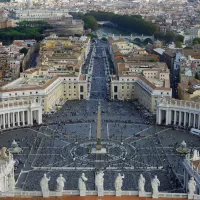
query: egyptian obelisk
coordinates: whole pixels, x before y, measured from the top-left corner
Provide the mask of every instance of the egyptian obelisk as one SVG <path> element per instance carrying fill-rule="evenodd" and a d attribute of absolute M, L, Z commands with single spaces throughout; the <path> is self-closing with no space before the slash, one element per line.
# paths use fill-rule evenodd
<path fill-rule="evenodd" d="M 101 150 L 101 106 L 99 102 L 98 107 L 97 122 L 97 141 L 96 148 L 97 150 Z"/>

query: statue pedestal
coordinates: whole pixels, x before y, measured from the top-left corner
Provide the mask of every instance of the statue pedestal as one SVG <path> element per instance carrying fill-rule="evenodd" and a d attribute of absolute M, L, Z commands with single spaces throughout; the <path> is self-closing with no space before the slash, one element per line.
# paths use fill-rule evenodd
<path fill-rule="evenodd" d="M 106 154 L 107 152 L 106 148 L 102 148 L 99 150 L 96 148 L 92 148 L 91 153 L 92 154 Z"/>
<path fill-rule="evenodd" d="M 46 191 L 42 192 L 44 198 L 48 198 L 49 196 L 49 191 Z"/>
<path fill-rule="evenodd" d="M 188 199 L 192 199 L 190 200 L 194 199 L 194 194 L 188 194 Z"/>
<path fill-rule="evenodd" d="M 56 196 L 61 197 L 62 196 L 62 192 L 60 191 L 56 191 Z"/>
<path fill-rule="evenodd" d="M 156 199 L 159 198 L 159 193 L 153 193 L 152 196 L 152 198 Z"/>
<path fill-rule="evenodd" d="M 86 190 L 80 190 L 80 196 L 86 196 Z"/>
<path fill-rule="evenodd" d="M 10 191 L 7 193 L 7 197 L 14 197 L 14 191 Z"/>
<path fill-rule="evenodd" d="M 99 189 L 97 190 L 98 196 L 104 196 L 104 190 L 103 189 Z"/>
<path fill-rule="evenodd" d="M 121 191 L 116 191 L 116 196 L 121 196 L 122 191 L 120 190 Z"/>
<path fill-rule="evenodd" d="M 145 195 L 145 191 L 139 191 L 139 197 L 147 197 Z"/>

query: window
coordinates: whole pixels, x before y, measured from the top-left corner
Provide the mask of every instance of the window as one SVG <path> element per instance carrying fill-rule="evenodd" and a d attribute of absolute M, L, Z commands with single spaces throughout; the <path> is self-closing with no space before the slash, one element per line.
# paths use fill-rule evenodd
<path fill-rule="evenodd" d="M 74 85 L 74 89 L 76 89 L 76 85 Z"/>
<path fill-rule="evenodd" d="M 17 93 L 14 94 L 17 95 Z"/>
<path fill-rule="evenodd" d="M 114 92 L 118 92 L 118 87 L 116 86 L 114 86 Z"/>
<path fill-rule="evenodd" d="M 38 94 L 37 90 L 36 93 L 37 94 Z"/>
<path fill-rule="evenodd" d="M 124 86 L 122 86 L 122 89 L 124 89 Z"/>
<path fill-rule="evenodd" d="M 32 92 L 29 93 L 32 94 Z"/>
<path fill-rule="evenodd" d="M 84 90 L 83 86 L 80 86 L 80 92 L 83 92 Z"/>

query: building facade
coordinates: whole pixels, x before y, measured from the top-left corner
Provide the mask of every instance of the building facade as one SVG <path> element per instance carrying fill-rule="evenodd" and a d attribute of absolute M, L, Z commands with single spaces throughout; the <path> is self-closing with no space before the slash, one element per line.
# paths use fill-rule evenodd
<path fill-rule="evenodd" d="M 36 99 L 31 99 L 33 100 L 17 100 L 1 102 L 0 105 L 1 109 L 0 110 L 0 128 L 1 130 L 8 129 L 12 128 L 19 127 L 27 126 L 35 124 L 41 124 L 42 122 L 42 108 L 41 103 L 40 101 Z"/>
<path fill-rule="evenodd" d="M 198 129 L 200 129 L 200 114 L 199 110 L 200 108 L 200 104 L 196 102 L 191 101 L 187 101 L 172 99 L 163 98 L 160 102 L 157 107 L 156 114 L 156 118 L 157 124 L 174 125 L 176 125 L 188 127 L 192 127 Z"/>

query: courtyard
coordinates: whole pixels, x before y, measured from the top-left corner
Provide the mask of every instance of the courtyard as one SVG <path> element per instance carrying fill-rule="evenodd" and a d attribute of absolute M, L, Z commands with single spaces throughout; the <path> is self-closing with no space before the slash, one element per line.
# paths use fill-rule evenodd
<path fill-rule="evenodd" d="M 78 179 L 83 171 L 88 179 L 87 186 L 87 190 L 95 190 L 95 172 L 99 170 L 104 170 L 104 190 L 114 190 L 114 181 L 118 173 L 125 174 L 124 183 L 122 189 L 135 191 L 138 190 L 138 183 L 139 175 L 142 173 L 146 180 L 145 190 L 149 192 L 151 191 L 150 181 L 156 174 L 161 183 L 159 190 L 163 192 L 184 192 L 183 185 L 183 169 L 182 162 L 185 157 L 176 153 L 175 148 L 178 145 L 184 140 L 191 150 L 197 149 L 200 150 L 200 138 L 191 134 L 187 131 L 181 129 L 174 130 L 170 127 L 156 126 L 153 120 L 144 113 L 148 112 L 137 106 L 133 100 L 127 101 L 109 101 L 107 97 L 109 92 L 108 79 L 109 73 L 105 70 L 108 66 L 100 44 L 96 45 L 95 56 L 90 52 L 91 56 L 96 57 L 90 61 L 93 65 L 84 69 L 84 73 L 88 73 L 88 69 L 92 71 L 91 80 L 90 99 L 79 101 L 78 100 L 68 101 L 62 106 L 62 109 L 52 114 L 47 114 L 43 116 L 43 125 L 34 127 L 5 131 L 0 134 L 0 146 L 10 148 L 14 138 L 23 151 L 13 156 L 16 161 L 15 170 L 16 189 L 20 190 L 33 191 L 40 190 L 39 182 L 45 172 L 50 179 L 49 186 L 50 190 L 56 190 L 56 178 L 62 173 L 66 181 L 65 190 L 78 190 Z M 97 137 L 97 108 L 99 103 L 101 103 L 101 146 L 106 149 L 106 153 L 98 156 L 91 153 L 91 149 L 96 147 Z M 105 44 L 102 48 L 106 48 Z"/>

